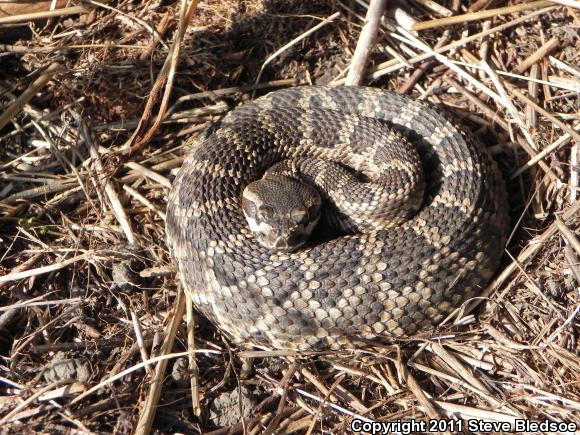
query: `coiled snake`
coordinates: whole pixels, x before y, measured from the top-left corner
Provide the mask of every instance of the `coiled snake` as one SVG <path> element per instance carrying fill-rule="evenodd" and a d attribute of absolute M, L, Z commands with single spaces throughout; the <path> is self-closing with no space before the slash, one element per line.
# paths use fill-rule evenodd
<path fill-rule="evenodd" d="M 200 139 L 192 140 L 192 149 L 175 180 L 168 201 L 166 228 L 168 244 L 177 264 L 182 282 L 197 309 L 234 339 L 273 347 L 303 350 L 352 346 L 360 339 L 407 336 L 432 328 L 464 301 L 479 294 L 494 273 L 503 250 L 509 218 L 504 185 L 494 163 L 482 145 L 435 106 L 376 88 L 311 86 L 276 91 L 234 109 Z M 270 247 L 249 226 L 264 228 L 247 216 L 262 206 L 254 204 L 242 209 L 242 196 L 248 184 L 260 178 L 268 168 L 283 160 L 281 173 L 314 183 L 316 191 L 328 186 L 334 193 L 321 192 L 323 216 L 309 239 L 302 235 L 292 251 L 275 237 Z M 306 209 L 284 215 L 299 228 L 314 226 L 316 218 Z M 278 195 L 283 203 L 302 195 L 285 192 Z M 324 170 L 322 160 L 339 161 Z M 325 231 L 326 222 L 334 223 L 338 229 Z M 255 200 L 251 194 L 243 200 Z"/>

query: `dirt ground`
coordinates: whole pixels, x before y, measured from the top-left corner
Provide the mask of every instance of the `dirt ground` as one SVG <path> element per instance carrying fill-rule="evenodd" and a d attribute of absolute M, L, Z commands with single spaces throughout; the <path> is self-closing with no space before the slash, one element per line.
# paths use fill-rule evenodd
<path fill-rule="evenodd" d="M 436 0 L 389 1 L 363 84 L 409 94 L 446 107 L 489 146 L 506 180 L 512 219 L 510 239 L 496 277 L 474 305 L 466 305 L 436 330 L 418 336 L 353 351 L 312 354 L 241 348 L 227 339 L 185 302 L 163 237 L 167 193 L 186 152 L 185 138 L 198 134 L 239 104 L 279 88 L 309 84 L 343 84 L 368 10 L 366 1 L 205 0 L 198 3 L 149 0 L 81 3 L 58 1 L 56 11 L 48 12 L 52 2 L 0 3 L 0 433 L 346 433 L 371 422 L 414 422 L 442 432 L 485 432 L 484 422 L 515 426 L 529 422 L 548 422 L 558 429 L 580 428 L 580 241 L 580 168 L 580 9 L 575 1 Z"/>

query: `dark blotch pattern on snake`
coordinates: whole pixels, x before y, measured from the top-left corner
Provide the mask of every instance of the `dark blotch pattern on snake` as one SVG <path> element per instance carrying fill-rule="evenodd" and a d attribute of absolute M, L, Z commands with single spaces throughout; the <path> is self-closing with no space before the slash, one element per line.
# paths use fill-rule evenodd
<path fill-rule="evenodd" d="M 191 142 L 193 147 L 176 178 L 169 196 L 166 227 L 168 244 L 178 267 L 181 280 L 197 309 L 238 342 L 250 342 L 276 348 L 305 350 L 354 346 L 358 339 L 407 336 L 431 329 L 468 298 L 477 296 L 491 279 L 503 251 L 508 225 L 508 212 L 504 185 L 496 166 L 482 145 L 435 106 L 387 91 L 360 87 L 303 87 L 277 91 L 231 111 L 217 127 Z M 374 213 L 375 223 L 385 217 L 384 225 L 367 225 L 361 233 L 336 235 L 312 240 L 294 252 L 272 251 L 261 245 L 250 230 L 241 208 L 242 190 L 273 165 L 286 159 L 301 161 L 339 158 L 356 173 L 364 173 L 371 165 L 391 165 L 390 180 L 396 191 L 404 189 L 414 175 L 407 175 L 407 167 L 415 161 L 399 148 L 407 139 L 415 148 L 423 174 L 418 182 L 418 201 L 398 217 L 396 210 Z M 384 140 L 391 137 L 392 152 L 384 152 Z M 357 208 L 367 212 L 364 194 Z M 355 201 L 345 188 L 343 201 Z M 391 161 L 383 162 L 381 155 L 391 155 Z M 395 226 L 388 223 L 394 213 Z M 329 185 L 332 180 L 318 180 Z M 400 168 L 401 180 L 395 176 Z"/>

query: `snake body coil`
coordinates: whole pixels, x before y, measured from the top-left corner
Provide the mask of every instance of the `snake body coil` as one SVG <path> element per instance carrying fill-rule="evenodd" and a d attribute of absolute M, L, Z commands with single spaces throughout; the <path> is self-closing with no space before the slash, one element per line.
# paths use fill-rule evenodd
<path fill-rule="evenodd" d="M 301 87 L 274 92 L 231 111 L 216 128 L 197 140 L 179 172 L 169 195 L 166 228 L 168 244 L 178 266 L 181 280 L 197 309 L 236 340 L 299 350 L 352 346 L 358 339 L 407 336 L 433 327 L 465 300 L 478 295 L 497 268 L 506 237 L 508 217 L 504 186 L 495 164 L 480 143 L 456 125 L 436 107 L 397 94 L 373 88 L 349 87 Z M 365 228 L 362 233 L 324 237 L 311 241 L 295 252 L 270 251 L 261 245 L 249 228 L 240 205 L 243 189 L 276 163 L 286 159 L 347 159 L 342 162 L 357 174 L 366 173 L 370 166 L 391 166 L 393 170 L 386 176 L 397 191 L 405 188 L 409 177 L 398 180 L 397 172 L 410 164 L 404 153 L 397 154 L 399 139 L 413 143 L 422 169 L 419 201 L 392 225 Z M 374 127 L 392 132 L 391 160 L 383 161 L 385 136 L 378 137 Z M 373 204 L 362 196 L 361 203 L 350 208 L 367 211 Z M 343 202 L 354 201 L 344 189 Z"/>

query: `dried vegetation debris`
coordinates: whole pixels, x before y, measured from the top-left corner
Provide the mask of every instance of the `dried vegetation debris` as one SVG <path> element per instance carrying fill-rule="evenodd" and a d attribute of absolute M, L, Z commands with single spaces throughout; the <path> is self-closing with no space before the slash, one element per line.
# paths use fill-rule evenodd
<path fill-rule="evenodd" d="M 183 138 L 200 131 L 232 107 L 252 97 L 253 83 L 267 57 L 338 10 L 342 16 L 283 51 L 264 68 L 259 94 L 274 88 L 305 83 L 339 83 L 344 78 L 365 14 L 364 2 L 246 0 L 241 2 L 209 0 L 200 2 L 183 39 L 170 107 L 150 143 L 129 159 L 118 158 L 139 121 L 177 29 L 180 3 L 126 1 L 98 7 L 83 15 L 68 15 L 9 29 L 10 40 L 0 41 L 0 398 L 0 426 L 15 431 L 60 431 L 71 428 L 83 431 L 128 433 L 141 422 L 151 422 L 151 379 L 165 379 L 153 428 L 160 433 L 208 431 L 223 423 L 214 418 L 221 402 L 239 405 L 240 390 L 253 399 L 240 409 L 246 419 L 216 432 L 342 432 L 358 416 L 371 420 L 455 418 L 513 422 L 514 418 L 580 422 L 578 320 L 580 303 L 578 173 L 580 10 L 555 4 L 446 25 L 441 18 L 524 4 L 504 1 L 451 1 L 425 2 L 389 2 L 389 17 L 399 7 L 414 21 L 437 20 L 429 28 L 408 36 L 391 17 L 385 21 L 371 57 L 369 84 L 409 93 L 447 106 L 490 146 L 508 180 L 514 230 L 502 270 L 474 316 L 465 312 L 456 326 L 446 325 L 431 335 L 344 354 L 305 356 L 234 348 L 203 319 L 195 318 L 196 367 L 181 358 L 173 376 L 134 366 L 151 357 L 187 350 L 191 335 L 180 322 L 175 343 L 168 351 L 163 345 L 175 315 L 176 276 L 165 247 L 163 225 L 166 193 L 185 152 Z M 129 266 L 131 287 L 119 285 L 126 275 L 114 267 L 123 262 L 111 249 L 131 236 L 142 249 L 136 256 L 143 262 Z M 492 80 L 478 62 L 483 57 L 494 70 L 518 74 Z M 255 357 L 254 372 L 242 377 L 244 354 Z M 431 48 L 443 47 L 440 58 L 424 57 L 421 41 Z M 199 400 L 199 417 L 192 411 L 191 380 Z M 53 360 L 68 368 L 64 377 L 54 369 Z M 503 29 L 462 42 L 497 25 Z M 540 110 L 520 96 L 518 92 L 539 105 Z M 476 79 L 471 84 L 462 71 Z"/>

